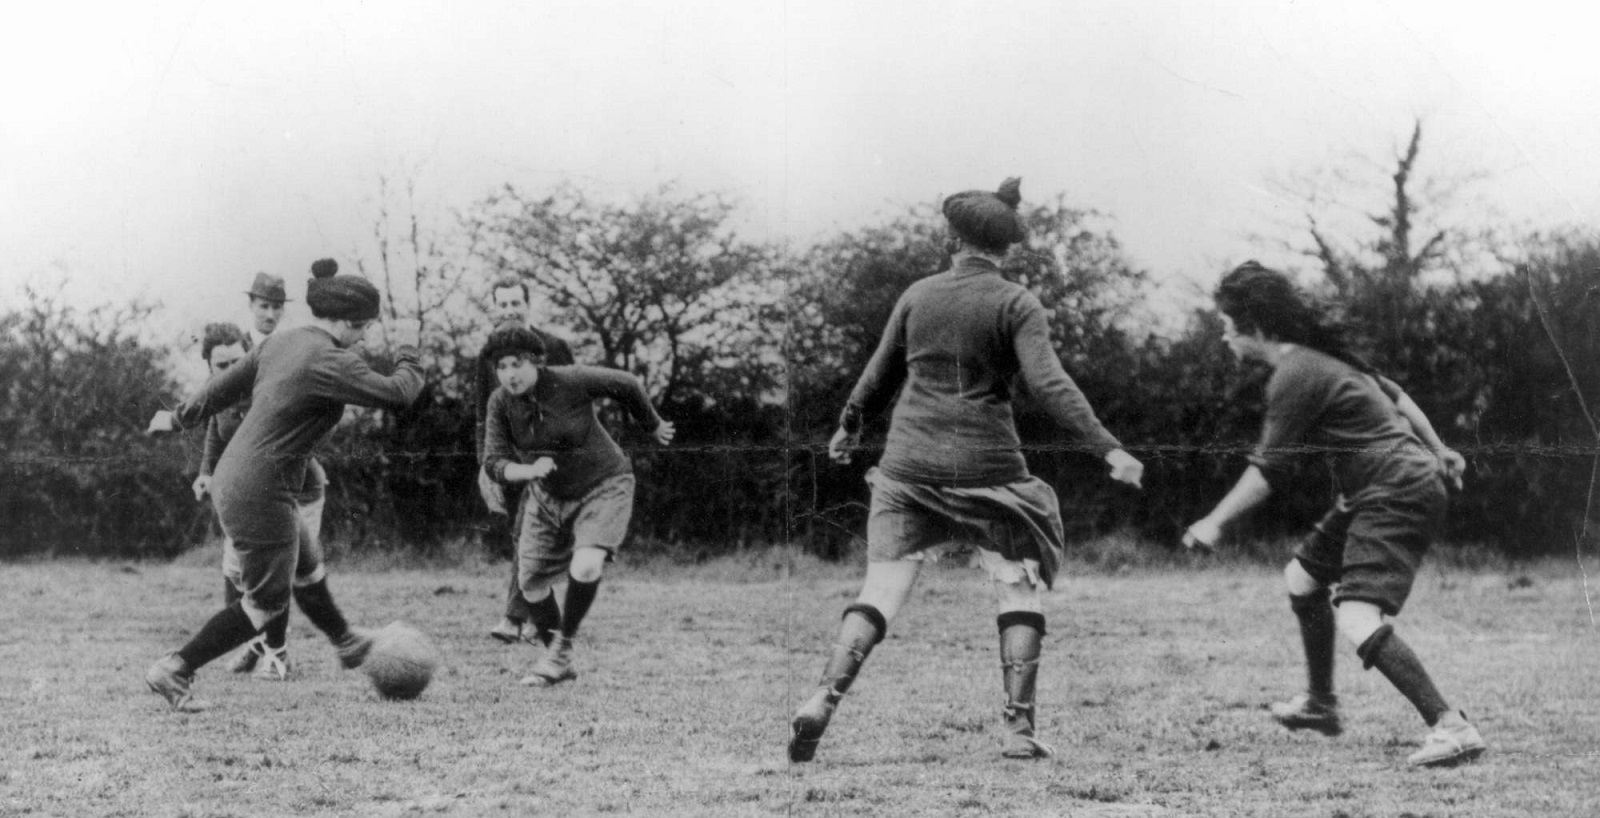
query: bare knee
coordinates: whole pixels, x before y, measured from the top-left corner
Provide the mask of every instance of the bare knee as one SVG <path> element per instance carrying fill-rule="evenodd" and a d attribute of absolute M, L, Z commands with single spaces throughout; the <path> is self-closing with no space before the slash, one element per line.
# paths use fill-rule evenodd
<path fill-rule="evenodd" d="M 1384 616 L 1381 610 L 1372 603 L 1354 600 L 1345 600 L 1336 607 L 1336 621 L 1338 630 L 1348 641 L 1357 646 L 1361 645 L 1384 625 Z"/>
<path fill-rule="evenodd" d="M 569 570 L 570 575 L 574 580 L 587 583 L 598 581 L 602 576 L 605 564 L 609 556 L 609 552 L 605 549 L 596 547 L 579 547 L 575 552 Z"/>
<path fill-rule="evenodd" d="M 1038 586 L 1025 577 L 1019 580 L 1008 582 L 997 579 L 993 582 L 996 592 L 998 613 L 1028 612 L 1042 614 L 1042 597 Z"/>
<path fill-rule="evenodd" d="M 912 560 L 895 560 L 891 561 L 870 561 L 862 588 L 857 600 L 859 604 L 870 605 L 882 614 L 886 625 L 892 622 L 907 599 L 920 570 L 921 562 Z"/>
<path fill-rule="evenodd" d="M 1299 559 L 1291 559 L 1285 567 L 1284 572 L 1284 577 L 1289 594 L 1293 596 L 1305 596 L 1315 593 L 1327 586 L 1308 573 Z"/>

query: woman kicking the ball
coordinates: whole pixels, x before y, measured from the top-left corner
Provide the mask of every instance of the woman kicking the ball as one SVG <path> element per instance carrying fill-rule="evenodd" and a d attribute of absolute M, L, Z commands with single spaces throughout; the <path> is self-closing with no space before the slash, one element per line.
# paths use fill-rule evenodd
<path fill-rule="evenodd" d="M 394 375 L 380 376 L 350 347 L 359 341 L 379 312 L 380 293 L 362 277 L 337 274 L 337 263 L 327 259 L 314 263 L 306 297 L 314 319 L 309 325 L 275 333 L 244 358 L 209 381 L 196 396 L 151 420 L 151 431 L 192 426 L 248 397 L 252 404 L 220 458 L 209 487 L 225 534 L 232 540 L 238 560 L 240 598 L 212 617 L 183 647 L 149 667 L 145 682 L 177 711 L 193 712 L 209 706 L 191 695 L 194 675 L 199 668 L 248 641 L 288 608 L 292 596 L 309 619 L 335 644 L 344 667 L 358 667 L 372 643 L 368 632 L 350 628 L 330 593 L 315 538 L 304 536 L 296 500 L 306 474 L 311 450 L 336 427 L 347 404 L 402 409 L 416 400 L 424 383 L 416 349 L 400 347 Z"/>
<path fill-rule="evenodd" d="M 881 411 L 898 395 L 882 460 L 866 475 L 872 498 L 867 528 L 868 567 L 857 602 L 847 607 L 818 688 L 794 715 L 788 754 L 794 763 L 811 760 L 839 702 L 909 596 L 926 550 L 953 542 L 973 543 L 997 593 L 1000 658 L 1005 692 L 1003 756 L 1015 758 L 1044 757 L 1054 751 L 1036 737 L 1034 695 L 1045 622 L 1039 589 L 1050 587 L 1063 555 L 1063 528 L 1057 499 L 1050 485 L 1028 474 L 1014 420 L 1011 397 L 1016 376 L 1060 425 L 1076 433 L 1087 450 L 1109 462 L 1113 479 L 1137 487 L 1144 469 L 1102 426 L 1052 349 L 1045 311 L 1033 293 L 1001 276 L 1000 265 L 1009 247 L 1025 238 L 1018 180 L 1010 179 L 995 193 L 972 191 L 952 195 L 943 203 L 952 268 L 913 283 L 897 302 L 876 351 L 851 394 L 829 447 L 831 459 L 846 464 L 857 446 L 864 417 Z"/>
<path fill-rule="evenodd" d="M 1225 338 L 1236 357 L 1264 362 L 1274 370 L 1266 390 L 1266 415 L 1261 439 L 1242 478 L 1209 515 L 1189 527 L 1184 545 L 1210 548 L 1230 522 L 1260 504 L 1283 483 L 1304 451 L 1327 453 L 1342 503 L 1297 550 L 1285 570 L 1291 605 L 1300 623 L 1310 679 L 1308 692 L 1271 708 L 1272 716 L 1289 729 L 1312 729 L 1332 736 L 1343 730 L 1332 685 L 1336 630 L 1354 645 L 1366 668 L 1376 667 L 1416 708 L 1432 731 L 1408 761 L 1415 766 L 1445 766 L 1477 758 L 1487 747 L 1475 727 L 1442 697 L 1420 660 L 1387 620 L 1400 612 L 1447 504 L 1445 479 L 1459 457 L 1435 457 L 1400 411 L 1391 390 L 1344 343 L 1343 328 L 1329 323 L 1282 274 L 1250 261 L 1225 276 L 1214 297 L 1225 321 Z"/>
<path fill-rule="evenodd" d="M 574 679 L 573 640 L 597 593 L 604 566 L 624 543 L 631 517 L 635 485 L 631 462 L 598 421 L 595 402 L 606 397 L 618 402 L 664 446 L 673 439 L 675 427 L 657 414 L 637 377 L 617 370 L 584 366 L 542 366 L 545 347 L 539 335 L 520 323 L 506 323 L 493 331 L 481 355 L 494 363 L 499 386 L 488 399 L 483 463 L 490 478 L 506 484 L 525 484 L 514 519 L 520 587 L 530 607 L 530 624 L 545 649 L 522 684 L 548 686 Z M 556 602 L 554 585 L 565 577 L 566 589 L 562 604 Z"/>

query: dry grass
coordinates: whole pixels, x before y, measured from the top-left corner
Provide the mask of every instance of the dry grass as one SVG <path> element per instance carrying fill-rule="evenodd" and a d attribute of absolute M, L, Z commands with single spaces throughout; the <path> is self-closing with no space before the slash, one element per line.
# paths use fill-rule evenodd
<path fill-rule="evenodd" d="M 895 633 L 876 652 L 812 764 L 792 767 L 782 760 L 788 714 L 812 685 L 839 612 L 857 588 L 857 571 L 778 552 L 748 554 L 695 566 L 635 563 L 612 573 L 580 640 L 578 681 L 551 691 L 517 686 L 533 655 L 482 636 L 499 611 L 502 566 L 373 571 L 335 570 L 333 589 L 353 619 L 370 625 L 403 618 L 432 633 L 448 653 L 448 669 L 419 701 L 381 702 L 297 616 L 291 639 L 299 676 L 287 685 L 232 678 L 218 665 L 202 671 L 199 691 L 222 707 L 196 717 L 171 714 L 142 686 L 142 670 L 201 623 L 220 597 L 216 569 L 198 557 L 175 565 L 54 563 L 7 565 L 0 630 L 0 815 L 129 816 L 602 814 L 693 815 L 1487 815 L 1600 815 L 1600 633 L 1573 561 L 1501 571 L 1432 568 L 1422 578 L 1402 627 L 1446 690 L 1479 722 L 1492 746 L 1483 762 L 1452 771 L 1412 771 L 1402 763 L 1423 729 L 1404 701 L 1343 649 L 1339 674 L 1349 729 L 1338 739 L 1280 732 L 1261 708 L 1302 683 L 1297 637 L 1274 571 L 1238 566 L 1075 574 L 1048 599 L 1051 627 L 1040 690 L 1043 735 L 1061 751 L 1058 759 L 1032 763 L 998 759 L 995 733 L 1000 693 L 990 592 L 976 572 L 951 566 L 931 567 Z"/>

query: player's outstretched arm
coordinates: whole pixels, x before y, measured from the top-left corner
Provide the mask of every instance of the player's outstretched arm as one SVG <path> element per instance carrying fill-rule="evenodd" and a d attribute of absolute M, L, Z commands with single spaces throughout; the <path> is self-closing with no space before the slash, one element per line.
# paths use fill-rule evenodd
<path fill-rule="evenodd" d="M 1136 461 L 1124 451 L 1113 460 L 1111 453 L 1122 449 L 1122 445 L 1101 423 L 1087 399 L 1064 368 L 1050 341 L 1048 322 L 1042 306 L 1032 294 L 1023 294 L 1012 305 L 1012 319 L 1015 327 L 1012 337 L 1013 351 L 1017 359 L 1023 386 L 1060 427 L 1075 435 L 1091 453 L 1104 457 L 1113 468 L 1112 478 L 1135 486 L 1142 475 L 1142 465 L 1135 469 Z"/>
<path fill-rule="evenodd" d="M 252 352 L 230 368 L 211 377 L 194 396 L 182 402 L 172 410 L 157 410 L 146 429 L 146 435 L 190 428 L 231 406 L 248 396 L 253 385 L 256 372 L 256 353 Z"/>
<path fill-rule="evenodd" d="M 413 346 L 405 345 L 396 349 L 396 367 L 391 375 L 385 376 L 374 371 L 360 355 L 349 349 L 337 348 L 331 354 L 337 356 L 334 365 L 325 369 L 320 385 L 322 396 L 343 403 L 374 408 L 405 408 L 415 402 L 420 395 L 424 385 L 419 351 Z"/>
<path fill-rule="evenodd" d="M 1212 551 L 1220 539 L 1224 528 L 1234 520 L 1258 506 L 1270 496 L 1271 488 L 1264 474 L 1258 466 L 1250 465 L 1232 489 L 1207 516 L 1189 526 L 1182 538 L 1182 544 L 1187 548 Z"/>

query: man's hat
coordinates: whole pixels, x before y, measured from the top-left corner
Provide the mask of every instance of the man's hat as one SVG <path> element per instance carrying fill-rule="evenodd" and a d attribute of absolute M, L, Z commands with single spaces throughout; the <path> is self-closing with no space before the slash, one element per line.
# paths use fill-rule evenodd
<path fill-rule="evenodd" d="M 282 277 L 274 276 L 264 272 L 258 272 L 255 277 L 251 289 L 245 292 L 250 296 L 260 298 L 264 300 L 281 303 L 291 300 L 286 297 L 285 281 Z"/>

